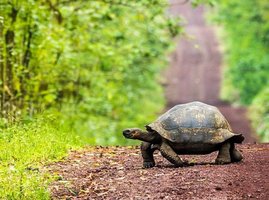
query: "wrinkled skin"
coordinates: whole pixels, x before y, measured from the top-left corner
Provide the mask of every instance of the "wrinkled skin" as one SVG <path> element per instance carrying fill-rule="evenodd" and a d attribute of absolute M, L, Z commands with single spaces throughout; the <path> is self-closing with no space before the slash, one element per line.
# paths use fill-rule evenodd
<path fill-rule="evenodd" d="M 159 150 L 164 157 L 173 164 L 177 167 L 182 167 L 188 164 L 187 162 L 182 160 L 177 154 L 205 154 L 210 153 L 214 151 L 219 151 L 218 155 L 216 159 L 216 164 L 225 164 L 233 162 L 237 162 L 241 161 L 243 157 L 239 151 L 235 149 L 235 145 L 232 138 L 219 144 L 207 144 L 201 143 L 195 144 L 186 144 L 174 143 L 160 136 L 161 135 L 154 131 L 144 131 L 140 129 L 137 128 L 127 129 L 122 132 L 124 136 L 129 139 L 137 139 L 143 141 L 141 145 L 141 152 L 143 159 L 143 168 L 150 168 L 155 166 L 155 162 L 153 156 L 154 151 Z"/>

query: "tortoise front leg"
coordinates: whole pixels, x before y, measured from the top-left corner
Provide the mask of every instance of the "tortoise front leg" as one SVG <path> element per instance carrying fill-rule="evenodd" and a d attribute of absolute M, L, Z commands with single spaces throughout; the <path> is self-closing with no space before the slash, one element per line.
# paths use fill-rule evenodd
<path fill-rule="evenodd" d="M 230 152 L 231 144 L 228 142 L 224 143 L 220 146 L 219 152 L 217 158 L 215 162 L 217 164 L 224 164 L 231 163 L 231 159 Z"/>
<path fill-rule="evenodd" d="M 160 147 L 160 151 L 163 157 L 164 157 L 173 164 L 177 167 L 181 167 L 184 166 L 185 163 L 184 162 L 175 152 L 171 147 L 166 141 L 163 141 Z"/>
<path fill-rule="evenodd" d="M 153 154 L 155 149 L 152 149 L 151 146 L 152 144 L 148 142 L 142 142 L 141 145 L 141 151 L 143 159 L 143 168 L 150 168 L 155 166 L 155 162 L 153 156 Z"/>

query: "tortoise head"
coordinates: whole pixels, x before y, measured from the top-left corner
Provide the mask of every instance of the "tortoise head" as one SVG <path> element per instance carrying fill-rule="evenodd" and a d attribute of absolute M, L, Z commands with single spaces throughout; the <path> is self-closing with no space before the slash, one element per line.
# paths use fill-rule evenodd
<path fill-rule="evenodd" d="M 129 139 L 139 139 L 141 135 L 142 133 L 143 135 L 143 131 L 141 129 L 137 128 L 130 128 L 123 130 L 123 132 L 124 137 L 125 137 Z"/>

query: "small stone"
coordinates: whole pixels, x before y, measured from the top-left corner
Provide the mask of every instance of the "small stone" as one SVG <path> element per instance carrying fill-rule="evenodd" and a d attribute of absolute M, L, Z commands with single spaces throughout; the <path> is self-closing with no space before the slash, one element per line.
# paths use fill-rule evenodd
<path fill-rule="evenodd" d="M 217 187 L 216 185 L 215 190 L 220 191 L 222 190 L 222 188 L 218 186 Z"/>

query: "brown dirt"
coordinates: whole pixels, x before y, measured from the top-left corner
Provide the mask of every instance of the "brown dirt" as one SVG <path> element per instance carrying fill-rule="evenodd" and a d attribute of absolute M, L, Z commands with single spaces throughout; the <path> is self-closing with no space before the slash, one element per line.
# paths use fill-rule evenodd
<path fill-rule="evenodd" d="M 157 166 L 150 169 L 142 169 L 142 160 L 138 147 L 89 147 L 79 151 L 74 151 L 64 160 L 47 167 L 47 170 L 56 176 L 57 180 L 50 185 L 50 189 L 53 199 L 168 199 L 225 200 L 254 199 L 269 200 L 269 144 L 244 144 L 238 146 L 245 158 L 242 162 L 225 165 L 213 165 L 216 153 L 200 156 L 181 156 L 195 164 L 182 168 L 175 168 L 158 153 L 155 154 Z M 234 108 L 219 99 L 219 91 L 221 79 L 221 55 L 218 48 L 218 44 L 212 28 L 206 24 L 203 18 L 204 9 L 200 7 L 194 10 L 188 5 L 174 4 L 168 13 L 175 15 L 183 15 L 189 22 L 186 27 L 187 33 L 192 35 L 178 41 L 178 47 L 171 57 L 171 66 L 166 72 L 166 95 L 168 102 L 168 108 L 176 104 L 197 100 L 218 106 L 221 111 L 227 118 L 235 132 L 242 132 L 246 138 L 245 142 L 253 143 L 254 139 L 251 135 L 251 131 L 245 108 Z"/>
<path fill-rule="evenodd" d="M 157 163 L 156 167 L 149 169 L 142 169 L 142 159 L 140 155 L 140 151 L 138 147 L 88 147 L 81 151 L 77 151 L 71 152 L 69 156 L 65 161 L 57 163 L 49 167 L 51 173 L 58 177 L 58 181 L 54 182 L 50 187 L 53 199 L 128 199 L 161 199 L 174 200 L 178 199 L 215 200 L 230 200 L 253 199 L 269 200 L 269 144 L 249 144 L 247 145 L 241 145 L 239 148 L 245 158 L 242 162 L 233 164 L 221 165 L 213 165 L 216 153 L 200 156 L 183 156 L 195 165 L 182 168 L 175 168 L 158 153 L 155 154 L 155 159 Z"/>

